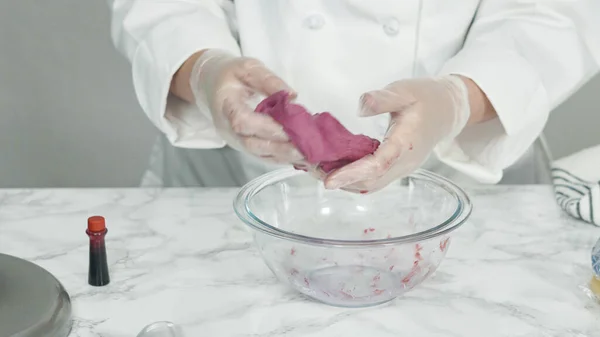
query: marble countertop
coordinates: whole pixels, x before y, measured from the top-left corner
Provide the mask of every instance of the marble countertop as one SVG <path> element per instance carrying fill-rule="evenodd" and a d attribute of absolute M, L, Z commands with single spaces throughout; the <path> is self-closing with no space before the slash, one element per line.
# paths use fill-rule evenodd
<path fill-rule="evenodd" d="M 0 252 L 27 259 L 49 270 L 65 285 L 73 300 L 74 324 L 71 336 L 133 337 L 146 325 L 155 321 L 169 320 L 200 331 L 202 336 L 345 336 L 377 337 L 398 336 L 600 336 L 600 305 L 589 299 L 580 288 L 591 277 L 590 249 L 600 234 L 600 229 L 571 219 L 555 205 L 551 188 L 547 186 L 502 187 L 501 186 L 468 188 L 475 209 L 470 221 L 458 230 L 447 257 L 435 274 L 416 289 L 387 305 L 365 309 L 340 309 L 312 302 L 279 284 L 272 275 L 253 246 L 249 234 L 232 212 L 231 201 L 237 191 L 228 189 L 98 189 L 0 190 Z M 85 233 L 86 219 L 93 214 L 106 216 L 108 256 L 112 282 L 108 286 L 97 288 L 87 285 L 88 239 Z"/>

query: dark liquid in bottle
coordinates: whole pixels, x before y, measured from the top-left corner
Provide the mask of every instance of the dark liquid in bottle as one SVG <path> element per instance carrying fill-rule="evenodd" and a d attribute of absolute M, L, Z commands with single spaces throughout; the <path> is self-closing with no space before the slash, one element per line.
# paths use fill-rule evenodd
<path fill-rule="evenodd" d="M 104 286 L 110 282 L 107 260 L 106 248 L 102 237 L 94 238 L 93 236 L 90 243 L 89 260 L 89 268 L 88 283 L 93 286 Z"/>

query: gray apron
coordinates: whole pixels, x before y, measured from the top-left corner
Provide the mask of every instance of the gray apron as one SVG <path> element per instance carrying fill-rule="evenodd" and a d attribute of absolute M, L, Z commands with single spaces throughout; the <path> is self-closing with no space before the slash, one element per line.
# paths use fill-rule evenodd
<path fill-rule="evenodd" d="M 229 147 L 217 149 L 192 149 L 173 147 L 164 136 L 160 136 L 153 148 L 149 167 L 142 180 L 141 187 L 239 187 L 251 180 L 271 170 L 286 166 L 268 164 L 255 157 L 241 153 Z M 500 184 L 551 184 L 549 164 L 551 159 L 544 142 L 543 138 L 539 138 L 515 164 L 505 170 Z M 473 179 L 441 163 L 432 155 L 423 168 L 439 174 L 448 178 L 460 185 L 467 185 L 478 184 Z"/>

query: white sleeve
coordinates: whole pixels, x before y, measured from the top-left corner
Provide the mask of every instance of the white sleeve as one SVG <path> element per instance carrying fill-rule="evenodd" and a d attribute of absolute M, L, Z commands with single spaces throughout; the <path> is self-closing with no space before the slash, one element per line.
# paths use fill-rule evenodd
<path fill-rule="evenodd" d="M 482 89 L 497 112 L 498 118 L 488 122 L 467 127 L 453 142 L 439 145 L 435 152 L 442 162 L 484 183 L 496 183 L 502 178 L 503 170 L 520 158 L 542 132 L 550 111 L 591 78 L 599 70 L 600 58 L 598 40 L 600 33 L 597 25 L 589 20 L 597 20 L 598 16 L 585 14 L 598 10 L 597 0 L 566 1 L 562 0 L 482 0 L 478 11 L 461 50 L 442 67 L 441 75 L 456 74 L 470 78 Z"/>
<path fill-rule="evenodd" d="M 209 48 L 218 48 L 227 50 L 236 55 L 240 55 L 240 49 L 232 30 L 232 19 L 225 6 L 234 6 L 230 0 L 108 0 L 112 13 L 111 29 L 113 42 L 118 50 L 131 62 L 134 88 L 138 100 L 143 110 L 158 129 L 165 134 L 172 144 L 179 147 L 206 148 L 222 147 L 225 143 L 218 135 L 207 113 L 200 112 L 196 106 L 188 103 L 170 94 L 170 88 L 172 77 L 182 64 L 195 52 Z"/>

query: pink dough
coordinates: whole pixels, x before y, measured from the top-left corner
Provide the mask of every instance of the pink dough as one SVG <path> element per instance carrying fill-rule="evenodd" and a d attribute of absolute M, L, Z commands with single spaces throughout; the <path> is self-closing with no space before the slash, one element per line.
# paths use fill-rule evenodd
<path fill-rule="evenodd" d="M 289 102 L 289 94 L 284 91 L 280 91 L 263 100 L 257 107 L 256 111 L 269 115 L 277 122 L 282 125 L 290 140 L 305 157 L 310 164 L 317 165 L 325 172 L 329 172 L 355 161 L 375 151 L 381 143 L 377 140 L 364 135 L 354 135 L 343 126 L 337 119 L 327 112 L 320 113 L 313 115 L 306 110 L 303 106 Z"/>

